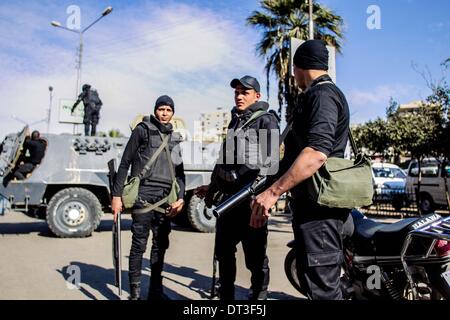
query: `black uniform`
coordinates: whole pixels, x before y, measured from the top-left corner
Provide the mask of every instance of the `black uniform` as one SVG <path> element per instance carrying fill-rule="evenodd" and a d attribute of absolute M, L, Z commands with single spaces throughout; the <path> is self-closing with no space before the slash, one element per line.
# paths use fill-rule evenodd
<path fill-rule="evenodd" d="M 90 89 L 86 89 L 84 87 L 82 92 L 79 96 L 77 102 L 73 105 L 72 112 L 80 102 L 83 101 L 84 107 L 84 114 L 83 123 L 85 127 L 85 136 L 90 136 L 88 135 L 95 136 L 96 134 L 96 128 L 99 122 L 100 116 L 100 110 L 103 104 L 98 95 L 97 91 Z"/>
<path fill-rule="evenodd" d="M 266 253 L 268 229 L 266 225 L 258 230 L 249 226 L 251 213 L 250 202 L 248 201 L 218 219 L 216 227 L 215 254 L 219 264 L 220 286 L 220 296 L 222 300 L 234 300 L 235 296 L 234 284 L 236 276 L 236 262 L 235 255 L 237 243 L 241 242 L 244 250 L 246 267 L 251 271 L 251 291 L 250 298 L 264 297 L 267 293 L 267 289 L 269 281 L 269 268 Z M 226 199 L 240 190 L 258 176 L 259 170 L 244 164 L 236 164 L 237 155 L 235 151 L 234 158 L 234 164 L 216 164 L 212 176 L 212 181 L 206 199 L 207 204 L 217 191 Z M 232 112 L 232 120 L 227 128 L 234 130 L 241 128 L 249 119 L 253 113 L 259 110 L 267 110 L 270 106 L 264 102 L 258 102 L 240 114 L 234 108 Z M 278 119 L 271 113 L 267 113 L 242 129 L 244 131 L 266 129 L 268 134 L 268 142 L 271 138 L 271 130 L 279 130 Z M 269 142 L 266 154 L 271 157 L 272 153 Z M 226 150 L 226 142 L 222 151 Z"/>
<path fill-rule="evenodd" d="M 27 175 L 33 171 L 36 166 L 40 164 L 45 154 L 46 147 L 47 145 L 45 140 L 41 139 L 34 140 L 27 136 L 24 143 L 24 155 L 28 151 L 30 156 L 24 159 L 24 164 L 20 165 L 14 173 L 14 177 L 20 180 L 25 180 Z"/>
<path fill-rule="evenodd" d="M 185 178 L 180 146 L 180 136 L 173 133 L 171 124 L 164 125 L 151 115 L 149 124 L 141 123 L 134 130 L 126 147 L 118 170 L 117 177 L 112 192 L 113 196 L 119 197 L 122 195 L 124 183 L 131 164 L 131 176 L 138 176 L 147 162 L 162 143 L 159 132 L 171 135 L 169 146 L 171 153 L 177 181 L 180 187 L 178 198 L 183 200 L 185 189 Z M 137 213 L 133 212 L 132 217 L 133 221 L 131 230 L 133 235 L 129 261 L 129 276 L 130 284 L 136 284 L 140 283 L 143 254 L 146 250 L 150 230 L 152 231 L 151 268 L 151 279 L 150 290 L 154 293 L 162 293 L 162 273 L 165 252 L 169 245 L 169 234 L 171 230 L 171 221 L 166 215 L 156 211 L 145 213 Z M 161 200 L 169 195 L 172 183 L 166 153 L 162 152 L 140 184 L 138 200 L 133 209 L 142 209 L 145 202 L 153 204 Z"/>
<path fill-rule="evenodd" d="M 293 228 L 295 239 L 298 266 L 297 270 L 299 279 L 311 299 L 324 299 L 329 300 L 342 299 L 339 277 L 343 260 L 343 226 L 349 215 L 350 210 L 322 207 L 308 198 L 304 182 L 292 189 L 291 194 L 293 198 L 290 204 L 293 212 Z M 293 127 L 285 142 L 285 157 L 281 164 L 281 175 L 289 168 L 304 148 L 309 147 L 330 157 L 344 158 L 344 154 L 348 140 L 349 120 L 349 110 L 347 102 L 342 92 L 333 83 L 324 83 L 332 80 L 327 74 L 315 80 L 309 89 L 300 96 L 299 102 L 294 114 Z"/>

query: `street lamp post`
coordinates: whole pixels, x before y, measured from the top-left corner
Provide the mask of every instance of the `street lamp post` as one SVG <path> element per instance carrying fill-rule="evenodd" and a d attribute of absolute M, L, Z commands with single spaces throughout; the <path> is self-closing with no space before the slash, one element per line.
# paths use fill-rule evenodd
<path fill-rule="evenodd" d="M 71 29 L 63 26 L 60 22 L 56 21 L 51 21 L 51 25 L 65 30 L 73 32 L 79 35 L 79 47 L 78 54 L 77 73 L 76 92 L 75 99 L 76 99 L 80 90 L 81 85 L 82 63 L 84 46 L 83 43 L 83 36 L 85 32 L 104 17 L 108 15 L 113 11 L 113 7 L 107 7 L 102 13 L 102 15 L 88 26 L 82 30 Z"/>
<path fill-rule="evenodd" d="M 53 87 L 51 86 L 49 86 L 50 99 L 48 112 L 47 123 L 47 134 L 50 133 L 50 129 L 51 115 L 52 104 L 53 96 Z"/>
<path fill-rule="evenodd" d="M 313 0 L 308 0 L 309 4 L 309 39 L 312 40 L 314 39 L 314 27 L 313 10 Z"/>

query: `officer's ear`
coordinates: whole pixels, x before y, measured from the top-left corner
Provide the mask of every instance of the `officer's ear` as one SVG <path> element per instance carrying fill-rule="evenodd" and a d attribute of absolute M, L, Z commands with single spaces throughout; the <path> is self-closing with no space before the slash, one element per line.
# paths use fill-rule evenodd
<path fill-rule="evenodd" d="M 256 92 L 256 97 L 258 101 L 261 97 L 261 93 L 260 92 Z"/>

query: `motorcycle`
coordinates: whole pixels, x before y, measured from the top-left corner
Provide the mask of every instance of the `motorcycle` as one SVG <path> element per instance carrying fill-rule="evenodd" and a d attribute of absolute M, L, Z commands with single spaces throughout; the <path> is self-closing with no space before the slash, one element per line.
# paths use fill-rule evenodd
<path fill-rule="evenodd" d="M 450 217 L 443 218 L 437 214 L 431 214 L 418 218 L 407 218 L 392 224 L 380 223 L 366 217 L 357 210 L 352 210 L 351 216 L 353 219 L 354 233 L 344 238 L 344 259 L 341 275 L 341 287 L 345 299 L 364 300 L 450 300 Z M 289 281 L 301 294 L 306 295 L 298 278 L 294 240 L 287 245 L 291 248 L 285 259 L 285 272 Z"/>

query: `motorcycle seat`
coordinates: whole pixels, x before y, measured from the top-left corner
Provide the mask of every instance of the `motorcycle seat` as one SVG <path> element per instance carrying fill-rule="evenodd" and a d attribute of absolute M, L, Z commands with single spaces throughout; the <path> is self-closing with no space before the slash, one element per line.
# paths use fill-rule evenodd
<path fill-rule="evenodd" d="M 406 218 L 391 224 L 386 224 L 376 232 L 376 237 L 378 238 L 382 238 L 385 236 L 394 236 L 398 234 L 402 234 L 403 235 L 404 233 L 409 231 L 409 226 L 413 223 L 417 221 L 417 218 Z"/>
<path fill-rule="evenodd" d="M 377 222 L 373 220 L 369 219 L 362 219 L 355 221 L 355 235 L 361 238 L 367 239 L 371 239 L 377 231 L 384 227 L 387 224 Z"/>
<path fill-rule="evenodd" d="M 370 251 L 376 252 L 377 255 L 388 255 L 399 254 L 402 248 L 402 246 L 408 233 L 414 229 L 414 225 L 421 222 L 426 223 L 430 223 L 431 219 L 436 219 L 433 214 L 419 218 L 407 218 L 391 224 L 378 222 L 370 219 L 361 219 L 355 220 L 355 236 L 360 240 L 358 245 L 366 251 L 367 248 Z"/>

